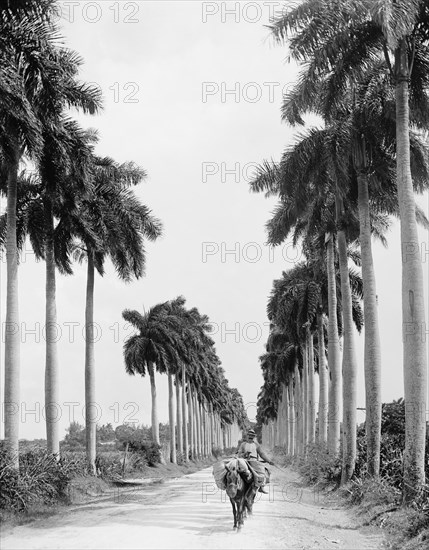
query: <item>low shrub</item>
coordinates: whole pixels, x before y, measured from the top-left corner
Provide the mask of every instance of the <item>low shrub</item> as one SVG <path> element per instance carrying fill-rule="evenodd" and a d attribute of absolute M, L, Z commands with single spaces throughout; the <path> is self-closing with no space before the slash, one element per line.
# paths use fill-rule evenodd
<path fill-rule="evenodd" d="M 109 480 L 113 480 L 120 479 L 123 474 L 123 469 L 124 453 L 119 451 L 108 451 L 98 454 L 97 454 L 95 463 L 96 467 L 97 474 L 104 479 Z"/>
<path fill-rule="evenodd" d="M 212 450 L 212 454 L 216 459 L 220 459 L 218 458 L 222 457 L 223 453 L 222 449 L 219 447 L 213 447 Z"/>
<path fill-rule="evenodd" d="M 144 465 L 154 466 L 161 462 L 161 446 L 151 441 L 136 441 L 130 443 L 129 448 L 130 450 L 139 455 L 140 459 Z"/>
<path fill-rule="evenodd" d="M 380 476 L 386 480 L 393 486 L 398 489 L 402 489 L 403 456 L 404 440 L 404 436 L 399 436 L 386 433 L 382 433 L 380 448 Z M 365 426 L 359 426 L 357 434 L 357 458 L 355 468 L 354 477 L 360 477 L 365 478 L 367 474 L 367 467 L 366 465 L 367 459 Z"/>
<path fill-rule="evenodd" d="M 317 483 L 322 484 L 334 484 L 338 486 L 341 480 L 341 452 L 337 458 L 329 455 L 326 448 L 315 445 L 309 445 L 307 448 L 306 458 L 301 462 L 298 469 L 300 473 L 306 481 L 312 484 Z"/>
<path fill-rule="evenodd" d="M 358 505 L 364 504 L 364 508 L 370 508 L 385 505 L 400 504 L 401 492 L 389 483 L 389 481 L 383 478 L 375 478 L 370 477 L 366 478 L 354 478 L 341 492 L 347 496 L 351 504 Z"/>
<path fill-rule="evenodd" d="M 277 446 L 273 449 L 273 459 L 278 466 L 282 467 L 286 467 L 292 464 L 293 463 L 293 459 L 291 455 L 287 453 L 285 447 Z"/>
<path fill-rule="evenodd" d="M 160 462 L 160 457 L 159 446 L 151 443 L 147 446 L 143 445 L 139 449 L 137 445 L 131 450 L 131 444 L 125 456 L 125 451 L 108 451 L 98 454 L 96 458 L 96 466 L 97 474 L 102 478 L 108 481 L 121 479 L 125 476 L 132 476 L 141 475 L 146 470 L 148 466 L 154 466 Z"/>
<path fill-rule="evenodd" d="M 54 456 L 41 449 L 29 450 L 19 455 L 19 472 L 14 467 L 10 455 L 4 446 L 0 447 L 0 479 L 2 486 L 0 497 L 0 509 L 7 509 L 20 512 L 27 510 L 29 506 L 37 503 L 51 505 L 60 501 L 68 501 L 68 484 L 75 475 L 87 475 L 86 462 L 79 457 L 63 456 L 58 461 Z"/>
<path fill-rule="evenodd" d="M 393 550 L 412 549 L 419 550 L 426 547 L 429 540 L 429 517 L 424 512 L 410 508 L 403 507 L 393 513 L 385 520 L 384 525 L 390 535 L 390 546 Z"/>

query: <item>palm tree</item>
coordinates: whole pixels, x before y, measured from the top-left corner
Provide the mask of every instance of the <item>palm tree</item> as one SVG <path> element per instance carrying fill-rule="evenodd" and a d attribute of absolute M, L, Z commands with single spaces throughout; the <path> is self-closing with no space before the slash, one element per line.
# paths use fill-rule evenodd
<path fill-rule="evenodd" d="M 317 315 L 317 324 L 318 356 L 319 391 L 318 414 L 318 423 L 317 442 L 321 447 L 325 447 L 327 445 L 328 411 L 328 372 L 326 367 L 325 344 L 325 333 L 323 313 L 320 307 L 319 307 Z"/>
<path fill-rule="evenodd" d="M 341 170 L 350 174 L 350 181 L 357 190 L 360 231 L 359 237 L 362 253 L 362 269 L 364 278 L 365 328 L 365 365 L 367 416 L 368 468 L 371 474 L 377 474 L 379 469 L 381 413 L 381 390 L 380 383 L 381 361 L 374 270 L 371 246 L 370 197 L 368 187 L 371 180 L 371 206 L 378 212 L 398 214 L 397 196 L 394 180 L 394 149 L 396 138 L 394 114 L 394 100 L 387 77 L 379 74 L 380 63 L 376 62 L 362 75 L 358 86 L 352 91 L 341 91 L 341 97 L 337 97 L 335 107 L 329 107 L 329 96 L 332 92 L 332 86 L 325 81 L 317 83 L 315 98 L 309 97 L 304 105 L 300 92 L 300 83 L 286 98 L 283 105 L 284 117 L 292 124 L 300 123 L 302 111 L 310 107 L 322 115 L 338 136 L 335 142 L 334 154 L 336 159 L 343 158 Z M 418 136 L 411 134 L 411 153 L 415 188 L 419 191 L 427 186 L 428 172 L 426 154 Z M 423 214 L 416 208 L 417 219 L 426 223 Z M 339 218 L 341 220 L 341 197 L 337 195 Z"/>
<path fill-rule="evenodd" d="M 217 410 L 221 393 L 220 382 L 223 375 L 218 369 L 220 362 L 214 347 L 214 341 L 209 337 L 210 326 L 208 317 L 200 313 L 196 307 L 182 313 L 184 321 L 189 332 L 188 348 L 188 356 L 184 361 L 182 367 L 182 381 L 184 390 L 186 378 L 188 383 L 189 420 L 190 432 L 190 445 L 192 457 L 195 458 L 195 450 L 198 446 L 197 432 L 192 429 L 193 421 L 196 411 L 192 396 L 197 392 L 201 406 L 205 402 L 211 404 L 210 409 L 213 417 L 213 408 Z M 184 427 L 185 443 L 188 436 L 186 423 Z M 183 390 L 183 409 L 186 409 L 185 394 Z M 214 429 L 214 420 L 211 425 Z"/>
<path fill-rule="evenodd" d="M 282 201 L 269 225 L 271 243 L 276 244 L 284 240 L 295 225 L 295 240 L 311 228 L 314 234 L 314 215 L 323 218 L 322 223 L 318 223 L 319 232 L 324 225 L 326 233 L 328 272 L 330 276 L 329 293 L 329 324 L 328 352 L 331 377 L 329 405 L 328 446 L 331 453 L 336 454 L 339 449 L 340 424 L 339 409 L 341 390 L 340 354 L 336 316 L 337 312 L 335 283 L 334 248 L 333 236 L 335 231 L 334 204 L 337 221 L 342 211 L 342 200 L 337 186 L 332 186 L 331 169 L 333 155 L 330 155 L 330 147 L 334 147 L 333 140 L 328 130 L 312 130 L 285 153 L 279 166 L 263 166 L 252 184 L 254 190 L 266 189 L 279 193 Z M 345 229 L 342 223 L 338 227 L 339 254 L 341 279 L 343 298 L 345 348 L 348 352 L 343 359 L 343 372 L 346 377 L 344 383 L 354 396 L 356 391 L 353 381 L 357 367 L 355 359 L 352 323 L 352 306 L 347 261 L 347 249 Z M 352 433 L 354 426 L 355 404 L 352 398 L 344 401 L 348 433 Z M 352 442 L 350 454 L 355 455 Z"/>
<path fill-rule="evenodd" d="M 93 157 L 90 159 L 91 164 L 90 171 L 91 184 L 88 193 L 81 200 L 78 208 L 69 212 L 67 219 L 63 219 L 64 224 L 69 226 L 71 232 L 82 240 L 84 246 L 77 247 L 75 257 L 81 262 L 85 257 L 87 261 L 87 282 L 85 320 L 85 371 L 86 435 L 87 457 L 90 469 L 95 473 L 96 441 L 96 423 L 92 409 L 95 403 L 94 315 L 94 295 L 95 269 L 100 275 L 104 275 L 104 266 L 106 257 L 110 258 L 119 277 L 126 282 L 130 282 L 133 276 L 137 279 L 144 275 L 145 267 L 144 239 L 154 240 L 162 234 L 161 222 L 154 218 L 147 207 L 141 204 L 130 187 L 138 184 L 145 175 L 144 171 L 132 163 L 119 164 L 108 158 Z"/>
<path fill-rule="evenodd" d="M 173 374 L 183 372 L 184 365 L 194 363 L 193 368 L 187 375 L 187 383 L 191 440 L 191 458 L 202 455 L 201 413 L 200 408 L 204 395 L 203 386 L 207 385 L 208 375 L 203 373 L 212 365 L 220 363 L 213 349 L 213 341 L 205 333 L 208 318 L 199 315 L 196 309 L 188 311 L 184 308 L 185 298 L 179 298 L 157 305 L 143 316 L 137 312 L 125 310 L 122 317 L 139 330 L 139 334 L 133 335 L 125 342 L 124 351 L 126 370 L 129 374 L 139 373 L 144 376 L 147 368 L 151 379 L 152 399 L 152 428 L 154 440 L 159 444 L 159 432 L 157 423 L 156 392 L 154 377 L 154 363 L 159 372 L 167 373 L 169 380 L 169 403 L 171 458 L 172 462 L 176 461 L 174 412 L 173 401 Z"/>
<path fill-rule="evenodd" d="M 354 84 L 356 76 L 374 58 L 385 59 L 384 71 L 389 71 L 395 89 L 396 131 L 396 176 L 401 227 L 401 242 L 403 259 L 402 280 L 402 314 L 403 320 L 405 401 L 410 403 L 406 417 L 406 441 L 404 475 L 404 500 L 410 500 L 424 483 L 425 418 L 420 411 L 425 410 L 427 397 L 425 392 L 427 373 L 426 346 L 417 328 L 424 326 L 425 315 L 422 270 L 417 230 L 410 157 L 410 106 L 420 114 L 418 124 L 427 125 L 428 101 L 426 79 L 429 64 L 428 19 L 425 2 L 418 0 L 397 0 L 393 3 L 387 0 L 375 2 L 351 0 L 339 3 L 334 0 L 306 1 L 274 21 L 273 32 L 282 40 L 291 34 L 290 45 L 291 58 L 308 61 L 308 69 L 300 80 L 300 95 L 307 100 L 315 91 L 315 79 L 328 80 L 331 91 L 330 101 L 332 105 L 339 90 Z M 410 327 L 416 330 L 409 334 Z"/>
<path fill-rule="evenodd" d="M 379 229 L 369 220 L 365 229 L 360 223 L 360 233 L 374 231 L 379 237 L 386 222 L 379 213 L 380 207 L 389 213 L 395 213 L 395 201 L 392 197 L 392 153 L 385 135 L 390 136 L 386 115 L 388 104 L 385 97 L 380 98 L 379 87 L 375 105 L 370 101 L 371 109 L 367 109 L 368 97 L 365 98 L 364 109 L 352 112 L 347 119 L 343 116 L 322 130 L 312 129 L 301 137 L 301 141 L 292 147 L 285 153 L 279 166 L 264 166 L 253 184 L 256 189 L 268 187 L 286 195 L 270 226 L 277 239 L 284 235 L 284 225 L 289 228 L 294 218 L 287 206 L 291 202 L 299 208 L 308 208 L 311 193 L 334 193 L 340 268 L 343 274 L 341 283 L 343 299 L 344 327 L 343 383 L 345 408 L 344 429 L 345 441 L 344 450 L 350 464 L 343 469 L 344 476 L 343 481 L 347 481 L 352 476 L 355 451 L 355 381 L 357 368 L 353 344 L 351 295 L 347 275 L 347 249 L 345 227 L 349 226 L 348 233 L 352 229 L 351 240 L 359 236 L 348 220 L 353 220 L 357 226 L 356 216 L 344 200 L 342 194 L 356 186 L 356 175 L 350 171 L 356 167 L 356 136 L 367 135 L 372 149 L 372 180 L 378 182 L 374 194 L 376 211 L 372 217 L 378 217 Z M 413 152 L 415 159 L 416 187 L 421 188 L 423 179 L 427 174 L 427 166 L 421 153 L 421 145 L 417 137 L 413 136 Z M 373 415 L 369 415 L 367 428 L 370 433 L 378 432 L 376 397 L 379 386 L 366 383 L 372 398 Z M 299 105 L 292 109 L 288 103 L 284 108 L 291 110 L 296 122 L 299 112 Z M 377 372 L 377 366 L 367 360 L 367 370 Z M 299 235 L 305 228 L 305 221 L 297 224 Z M 330 252 L 331 244 L 328 240 L 328 257 L 333 264 Z M 374 450 L 369 456 L 372 463 L 377 454 Z M 313 187 L 308 183 L 313 179 L 319 183 Z M 338 442 L 338 435 L 331 431 L 334 441 Z M 323 104 L 323 87 L 318 97 Z M 374 136 L 381 137 L 385 138 L 378 143 Z M 337 182 L 341 179 L 344 184 L 340 187 Z M 384 106 L 383 111 L 379 109 L 380 103 Z M 369 258 L 367 248 L 365 259 Z M 417 212 L 423 221 L 422 214 Z M 304 187 L 300 182 L 306 182 Z"/>
<path fill-rule="evenodd" d="M 71 158 L 83 160 L 88 153 L 88 135 L 80 130 L 76 123 L 67 121 L 54 145 L 51 141 L 52 153 L 61 151 L 61 159 L 57 164 L 55 169 L 45 160 L 43 170 L 49 171 L 51 179 L 54 173 L 65 187 L 50 194 L 42 180 L 43 171 L 31 178 L 21 177 L 18 196 L 19 200 L 16 216 L 18 222 L 17 233 L 17 244 L 19 248 L 24 244 L 25 239 L 28 234 L 37 258 L 45 260 L 47 265 L 47 296 L 52 299 L 55 295 L 55 268 L 66 274 L 71 274 L 70 257 L 72 235 L 69 226 L 65 221 L 76 208 L 75 196 L 80 190 L 75 183 L 81 177 L 78 160 L 75 161 L 73 170 L 67 170 L 66 163 Z M 49 427 L 48 450 L 58 455 L 59 449 L 55 450 L 55 442 L 58 442 L 58 398 L 55 398 L 57 384 L 50 385 L 51 378 L 47 377 L 47 392 L 50 397 L 46 411 L 47 424 Z M 47 299 L 47 313 L 50 324 L 46 325 L 48 355 L 49 359 L 56 359 L 56 346 L 51 344 L 55 339 L 55 300 Z M 59 221 L 54 229 L 53 224 L 54 216 Z"/>
<path fill-rule="evenodd" d="M 297 427 L 300 423 L 301 416 L 295 408 L 294 389 L 294 375 L 297 376 L 296 365 L 302 365 L 302 346 L 289 342 L 289 337 L 285 332 L 274 325 L 271 324 L 269 337 L 266 346 L 267 351 L 260 359 L 264 384 L 258 397 L 257 410 L 257 421 L 273 421 L 279 417 L 279 402 L 282 386 L 290 390 L 289 410 L 288 417 L 289 421 L 288 430 L 288 449 L 290 454 L 295 456 L 300 454 L 300 432 Z M 269 441 L 270 447 L 275 442 Z"/>
<path fill-rule="evenodd" d="M 54 204 L 62 184 L 68 180 L 72 179 L 81 184 L 81 193 L 85 188 L 87 164 L 86 157 L 90 156 L 90 151 L 82 145 L 82 139 L 73 139 L 69 145 L 70 128 L 74 125 L 64 117 L 64 109 L 72 107 L 80 109 L 85 113 L 94 114 L 101 106 L 101 96 L 98 88 L 80 83 L 75 79 L 82 61 L 75 52 L 59 47 L 55 52 L 56 68 L 48 72 L 50 87 L 36 95 L 37 109 L 41 118 L 44 140 L 38 166 L 42 182 L 45 187 L 44 202 L 46 240 L 45 249 L 46 275 L 46 356 L 45 385 L 45 402 L 48 452 L 59 454 L 59 440 L 57 410 L 59 398 L 58 364 L 56 336 L 56 292 L 54 236 Z M 56 67 L 61 67 L 60 72 Z"/>
<path fill-rule="evenodd" d="M 43 76 L 47 66 L 47 58 L 52 48 L 55 32 L 48 20 L 54 1 L 46 1 L 41 4 L 29 1 L 24 4 L 11 5 L 3 2 L 0 12 L 0 142 L 2 171 L 7 181 L 7 237 L 6 242 L 7 282 L 5 346 L 5 381 L 4 392 L 5 414 L 5 440 L 13 460 L 14 467 L 18 469 L 19 407 L 20 334 L 19 327 L 17 243 L 16 238 L 16 210 L 18 175 L 20 161 L 24 153 L 34 158 L 40 152 L 42 143 L 41 125 L 34 107 L 34 92 L 44 81 Z"/>
<path fill-rule="evenodd" d="M 45 413 L 47 433 L 47 446 L 48 452 L 58 455 L 59 451 L 59 425 L 58 421 L 59 387 L 56 327 L 57 323 L 56 310 L 56 269 L 58 264 L 57 257 L 65 253 L 62 263 L 64 272 L 70 273 L 67 245 L 62 241 L 60 251 L 55 246 L 55 234 L 65 229 L 63 225 L 55 226 L 55 219 L 59 219 L 63 213 L 61 201 L 62 191 L 60 186 L 84 181 L 85 177 L 81 172 L 79 164 L 74 164 L 73 160 L 89 156 L 90 150 L 87 146 L 85 134 L 73 123 L 65 121 L 63 126 L 57 121 L 58 125 L 55 129 L 51 128 L 50 133 L 45 132 L 44 145 L 38 165 L 43 191 L 42 195 L 44 226 L 44 245 L 43 256 L 46 267 L 46 312 L 45 317 L 46 339 L 45 398 Z M 76 194 L 83 191 L 77 185 L 73 185 L 73 189 Z"/>
<path fill-rule="evenodd" d="M 274 288 L 269 304 L 270 319 L 278 326 L 285 331 L 289 339 L 292 338 L 303 347 L 303 383 L 305 379 L 306 353 L 311 357 L 308 379 L 312 378 L 314 372 L 312 334 L 316 331 L 318 314 L 322 305 L 327 304 L 332 297 L 329 293 L 329 280 L 323 259 L 312 256 L 307 262 L 298 264 L 291 270 L 283 274 L 283 279 L 274 282 Z M 315 420 L 314 397 L 314 390 L 307 397 L 304 391 L 304 420 L 307 416 L 307 434 L 303 433 L 303 445 L 314 440 Z M 362 324 L 362 313 L 358 302 L 361 297 L 361 280 L 352 269 L 347 275 L 354 293 L 352 307 L 353 318 L 359 331 Z M 334 284 L 335 299 L 342 307 L 342 296 L 337 294 L 337 283 L 340 278 L 334 264 Z M 292 323 L 296 323 L 298 328 L 294 329 Z"/>
<path fill-rule="evenodd" d="M 186 396 L 185 392 L 186 376 L 186 365 L 198 364 L 199 359 L 198 354 L 203 345 L 204 333 L 208 319 L 204 316 L 201 316 L 196 308 L 189 310 L 185 309 L 185 298 L 181 296 L 165 305 L 169 313 L 175 316 L 182 327 L 183 334 L 182 339 L 186 333 L 186 342 L 184 342 L 184 347 L 179 350 L 180 356 L 180 362 L 174 365 L 170 365 L 168 373 L 169 379 L 169 407 L 170 429 L 171 453 L 171 462 L 176 462 L 175 436 L 173 402 L 173 382 L 172 377 L 175 376 L 176 390 L 176 407 L 178 451 L 181 455 L 183 452 L 183 442 L 182 438 L 183 430 L 181 410 L 185 410 L 183 417 L 186 417 Z M 188 383 L 188 390 L 189 406 L 192 407 L 192 415 L 198 414 L 195 403 L 191 404 L 191 398 L 190 387 Z M 180 382 L 179 375 L 182 375 L 183 390 L 182 395 L 183 401 L 180 403 Z M 185 441 L 186 445 L 185 450 L 187 449 L 187 427 L 185 424 Z"/>
<path fill-rule="evenodd" d="M 37 15 L 40 17 L 46 17 L 46 15 L 50 14 L 54 6 L 55 1 L 53 0 L 4 0 L 0 0 L 0 11 L 5 12 L 5 15 L 10 15 L 14 16 L 18 14 L 23 15 Z"/>
<path fill-rule="evenodd" d="M 180 324 L 175 316 L 167 313 L 165 304 L 158 304 L 147 311 L 143 315 L 134 310 L 124 310 L 122 315 L 125 320 L 135 327 L 138 333 L 131 336 L 124 342 L 124 355 L 126 372 L 131 375 L 139 374 L 144 377 L 148 373 L 150 378 L 152 401 L 152 436 L 155 443 L 160 445 L 155 376 L 155 369 L 162 373 L 166 373 L 171 365 L 177 364 L 180 360 L 176 350 L 183 345 L 178 335 L 181 329 Z"/>

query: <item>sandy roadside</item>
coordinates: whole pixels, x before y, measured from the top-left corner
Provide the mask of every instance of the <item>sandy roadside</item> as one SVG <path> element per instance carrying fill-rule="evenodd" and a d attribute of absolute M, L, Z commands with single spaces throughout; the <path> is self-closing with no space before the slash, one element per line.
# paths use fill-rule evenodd
<path fill-rule="evenodd" d="M 232 513 L 229 499 L 214 485 L 210 467 L 199 472 L 151 486 L 140 487 L 130 492 L 118 491 L 111 500 L 70 508 L 65 513 L 24 526 L 16 527 L 4 533 L 1 542 L 2 550 L 23 549 L 186 549 L 252 549 L 273 548 L 309 550 L 335 549 L 342 550 L 378 549 L 383 547 L 383 537 L 381 531 L 374 528 L 360 529 L 348 511 L 336 507 L 321 494 L 300 486 L 297 475 L 293 471 L 273 469 L 272 481 L 269 495 L 258 494 L 259 498 L 254 507 L 254 515 L 246 521 L 240 534 L 232 530 Z"/>

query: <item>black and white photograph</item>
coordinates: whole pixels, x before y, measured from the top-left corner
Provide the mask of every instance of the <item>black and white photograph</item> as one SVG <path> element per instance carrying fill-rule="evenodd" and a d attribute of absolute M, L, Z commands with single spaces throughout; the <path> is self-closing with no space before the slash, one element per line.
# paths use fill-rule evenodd
<path fill-rule="evenodd" d="M 269 550 L 429 550 L 429 0 L 0 0 L 0 550 Z"/>

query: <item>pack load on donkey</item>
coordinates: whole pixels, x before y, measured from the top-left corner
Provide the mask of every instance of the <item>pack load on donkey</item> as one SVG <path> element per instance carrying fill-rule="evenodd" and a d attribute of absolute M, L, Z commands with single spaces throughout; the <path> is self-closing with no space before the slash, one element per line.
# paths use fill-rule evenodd
<path fill-rule="evenodd" d="M 232 459 L 223 460 L 213 464 L 213 474 L 217 487 L 222 490 L 226 490 L 226 475 L 228 471 L 234 469 L 238 471 L 246 481 L 250 481 L 252 477 L 256 486 L 259 487 L 264 483 L 265 477 L 265 469 L 261 463 L 261 467 L 257 464 L 250 466 L 248 462 L 241 458 L 234 458 Z"/>
<path fill-rule="evenodd" d="M 255 461 L 251 461 L 251 463 L 247 462 L 248 467 L 253 475 L 255 485 L 259 488 L 263 485 L 266 479 L 266 468 L 263 462 Z"/>
<path fill-rule="evenodd" d="M 226 489 L 226 476 L 227 472 L 226 465 L 227 461 L 222 461 L 218 462 L 213 465 L 213 471 L 212 471 L 215 481 L 216 484 L 219 489 L 224 490 Z"/>

